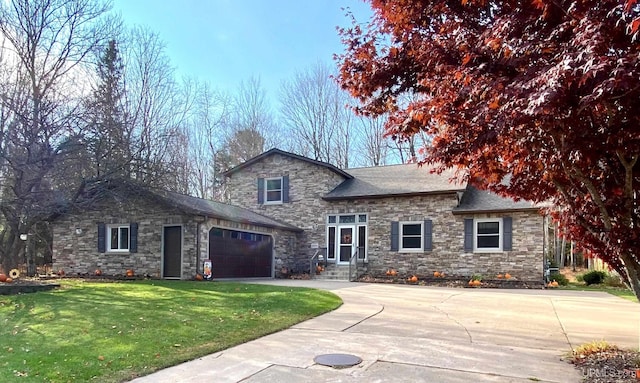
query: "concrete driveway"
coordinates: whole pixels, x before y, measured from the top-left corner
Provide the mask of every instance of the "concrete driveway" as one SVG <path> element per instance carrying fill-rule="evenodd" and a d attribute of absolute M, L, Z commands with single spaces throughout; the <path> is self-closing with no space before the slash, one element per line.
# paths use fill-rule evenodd
<path fill-rule="evenodd" d="M 270 280 L 257 283 L 312 287 L 331 290 L 343 299 L 344 304 L 337 310 L 299 324 L 291 328 L 133 381 L 137 383 L 214 382 L 449 382 L 580 382 L 582 375 L 562 358 L 572 349 L 584 342 L 603 339 L 625 348 L 637 348 L 639 343 L 640 305 L 605 293 L 534 290 L 474 289 L 453 289 L 412 286 L 339 282 Z M 316 364 L 313 359 L 318 355 L 332 353 L 352 354 L 362 358 L 362 363 L 350 368 L 337 369 Z"/>

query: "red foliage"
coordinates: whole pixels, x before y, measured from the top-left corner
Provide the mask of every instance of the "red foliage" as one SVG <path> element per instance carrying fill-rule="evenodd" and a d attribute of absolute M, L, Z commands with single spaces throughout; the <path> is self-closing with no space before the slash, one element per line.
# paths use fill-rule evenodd
<path fill-rule="evenodd" d="M 547 0 L 505 1 L 475 0 L 437 1 L 399 0 L 370 0 L 375 15 L 364 28 L 354 20 L 353 27 L 339 30 L 347 51 L 337 57 L 341 67 L 340 84 L 362 103 L 357 111 L 371 115 L 390 114 L 386 132 L 399 140 L 424 130 L 434 138 L 422 161 L 446 167 L 457 166 L 468 169 L 465 177 L 477 185 L 514 198 L 555 204 L 553 215 L 580 246 L 606 261 L 626 279 L 640 297 L 640 214 L 638 206 L 640 175 L 638 160 L 640 152 L 640 2 L 636 0 L 551 1 Z"/>

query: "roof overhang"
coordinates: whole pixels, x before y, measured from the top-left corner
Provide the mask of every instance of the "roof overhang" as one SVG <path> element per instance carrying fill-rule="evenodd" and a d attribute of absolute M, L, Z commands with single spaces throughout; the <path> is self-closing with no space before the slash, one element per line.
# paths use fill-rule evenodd
<path fill-rule="evenodd" d="M 354 177 L 342 169 L 328 163 L 312 159 L 275 148 L 273 148 L 238 165 L 222 173 L 226 177 L 230 177 L 235 173 L 273 154 L 277 154 L 320 166 L 328 169 L 348 179 L 352 179 Z"/>

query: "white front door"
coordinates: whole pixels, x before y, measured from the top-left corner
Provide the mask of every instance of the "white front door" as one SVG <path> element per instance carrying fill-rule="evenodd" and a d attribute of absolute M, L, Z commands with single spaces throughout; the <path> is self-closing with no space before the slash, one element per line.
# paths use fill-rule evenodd
<path fill-rule="evenodd" d="M 348 264 L 354 252 L 355 248 L 355 226 L 338 226 L 338 237 L 339 241 L 338 250 L 338 264 Z"/>

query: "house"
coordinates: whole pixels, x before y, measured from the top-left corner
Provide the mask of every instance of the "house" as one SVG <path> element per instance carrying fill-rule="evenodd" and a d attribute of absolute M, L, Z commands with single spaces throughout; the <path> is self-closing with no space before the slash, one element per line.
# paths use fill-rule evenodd
<path fill-rule="evenodd" d="M 473 274 L 494 275 L 500 272 L 507 272 L 524 280 L 541 281 L 543 272 L 543 219 L 538 208 L 525 201 L 516 202 L 466 185 L 452 185 L 453 170 L 435 174 L 414 164 L 410 164 L 342 170 L 332 165 L 276 149 L 272 149 L 226 172 L 231 193 L 231 203 L 303 229 L 297 235 L 295 266 L 307 264 L 317 248 L 325 247 L 328 264 L 347 265 L 356 248 L 368 273 L 381 275 L 390 268 L 406 273 L 427 275 L 439 270 L 450 275 L 469 276 Z"/>
<path fill-rule="evenodd" d="M 536 207 L 525 201 L 516 202 L 466 185 L 450 183 L 454 171 L 435 174 L 414 164 L 397 165 L 343 170 L 329 164 L 277 149 L 272 149 L 226 172 L 231 198 L 229 205 L 159 190 L 125 187 L 129 194 L 113 194 L 106 197 L 92 209 L 67 213 L 54 221 L 53 268 L 62 268 L 71 273 L 85 273 L 99 267 L 105 274 L 118 274 L 127 269 L 157 277 L 189 279 L 202 270 L 204 259 L 211 259 L 213 278 L 275 277 L 283 270 L 308 271 L 312 257 L 322 249 L 327 263 L 333 268 L 347 268 L 354 253 L 367 273 L 381 275 L 391 267 L 402 273 L 431 274 L 435 271 L 466 277 L 474 274 L 493 275 L 506 272 L 523 280 L 541 281 L 543 277 L 543 218 Z"/>

